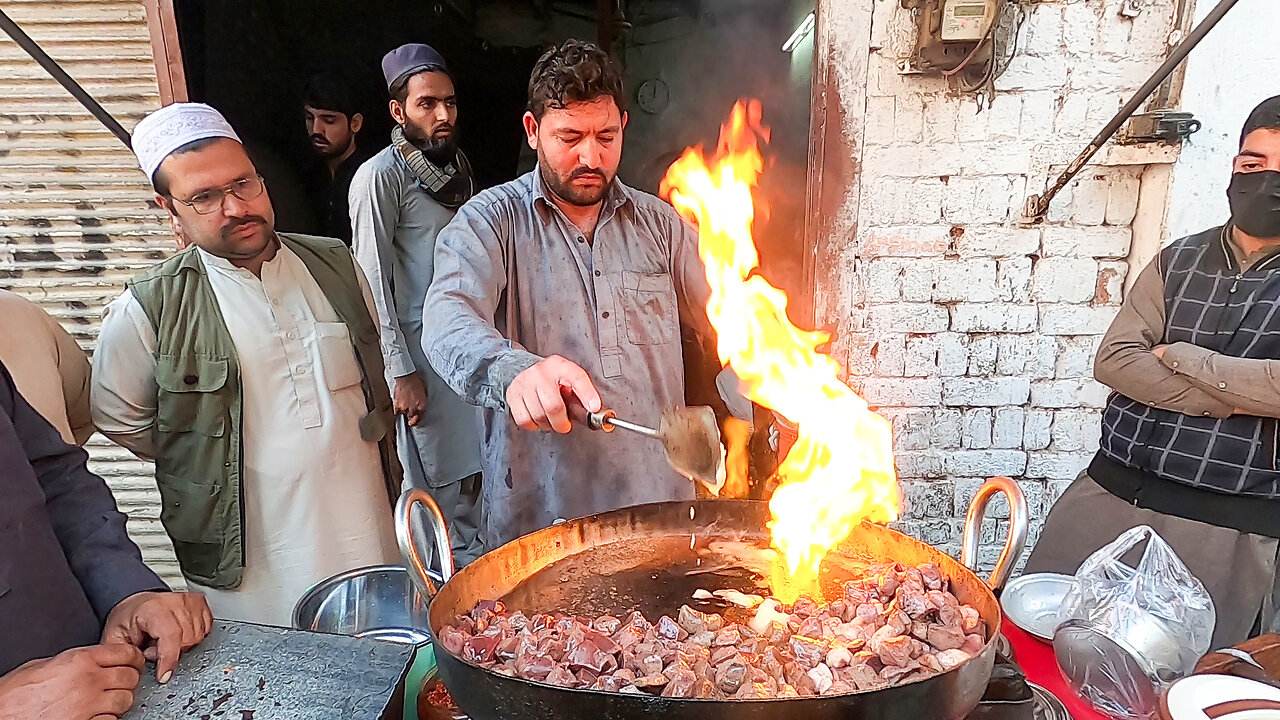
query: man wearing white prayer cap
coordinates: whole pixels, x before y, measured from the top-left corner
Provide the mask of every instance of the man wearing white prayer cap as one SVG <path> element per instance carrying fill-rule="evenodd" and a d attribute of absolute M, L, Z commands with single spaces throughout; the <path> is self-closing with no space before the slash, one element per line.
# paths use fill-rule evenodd
<path fill-rule="evenodd" d="M 341 571 L 398 560 L 391 511 L 400 483 L 390 397 L 386 385 L 375 310 L 367 282 L 342 241 L 276 232 L 269 193 L 231 125 L 214 108 L 194 102 L 165 106 L 137 124 L 132 146 L 184 250 L 128 282 L 126 291 L 108 306 L 95 355 L 91 402 L 98 429 L 143 459 L 155 460 L 164 523 L 189 586 L 205 593 L 216 618 L 289 626 L 293 605 L 310 586 Z"/>

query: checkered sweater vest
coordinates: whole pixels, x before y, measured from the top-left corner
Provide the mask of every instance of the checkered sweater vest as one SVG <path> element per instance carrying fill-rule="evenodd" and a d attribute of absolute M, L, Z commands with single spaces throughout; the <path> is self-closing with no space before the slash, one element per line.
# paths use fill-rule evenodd
<path fill-rule="evenodd" d="M 1278 420 L 1240 414 L 1223 419 L 1191 416 L 1147 406 L 1113 391 L 1104 410 L 1100 449 L 1105 456 L 1126 466 L 1144 470 L 1171 481 L 1228 494 L 1280 498 L 1280 466 L 1277 461 Z M 1159 258 L 1165 289 L 1166 323 L 1162 343 L 1188 342 L 1236 358 L 1280 359 L 1280 256 L 1273 256 L 1241 274 L 1221 227 L 1180 239 L 1162 251 Z"/>

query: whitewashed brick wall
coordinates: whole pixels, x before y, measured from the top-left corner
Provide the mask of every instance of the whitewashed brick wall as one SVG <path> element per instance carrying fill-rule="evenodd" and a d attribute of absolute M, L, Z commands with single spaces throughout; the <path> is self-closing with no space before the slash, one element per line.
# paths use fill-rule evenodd
<path fill-rule="evenodd" d="M 1030 501 L 1033 541 L 1049 506 L 1096 451 L 1105 388 L 1092 381 L 1092 357 L 1121 300 L 1142 176 L 1142 166 L 1089 166 L 1058 198 L 1044 226 L 1018 227 L 1025 198 L 1045 184 L 1091 138 L 1166 55 L 1174 2 L 1148 0 L 1137 18 L 1121 17 L 1118 0 L 1052 0 L 1030 3 L 1016 58 L 997 83 L 994 105 L 980 111 L 974 100 L 951 93 L 942 79 L 900 74 L 889 49 L 902 45 L 889 35 L 903 25 L 898 0 L 876 0 L 868 71 L 856 237 L 845 248 L 826 293 L 834 294 L 841 312 L 836 348 L 849 370 L 851 383 L 893 423 L 899 472 L 907 494 L 902 528 L 933 544 L 956 552 L 968 500 L 985 477 L 1002 474 L 1018 479 Z M 1003 536 L 1003 522 L 985 523 L 983 557 L 989 565 Z"/>

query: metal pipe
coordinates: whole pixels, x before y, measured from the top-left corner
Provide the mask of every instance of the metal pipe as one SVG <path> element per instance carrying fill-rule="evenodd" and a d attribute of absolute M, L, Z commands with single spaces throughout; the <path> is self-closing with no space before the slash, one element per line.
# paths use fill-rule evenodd
<path fill-rule="evenodd" d="M 0 27 L 28 54 L 124 144 L 131 149 L 131 136 L 118 121 L 93 98 L 54 60 L 0 8 Z"/>
<path fill-rule="evenodd" d="M 607 424 L 649 437 L 661 439 L 659 433 L 652 428 L 616 418 L 612 417 L 605 420 Z"/>
<path fill-rule="evenodd" d="M 1034 223 L 1042 220 L 1052 200 L 1062 189 L 1113 136 L 1123 124 L 1178 66 L 1192 50 L 1239 0 L 1221 0 L 1217 6 L 1184 38 L 1155 72 L 1135 93 L 1132 97 L 1092 141 L 1067 167 L 1048 190 L 1042 195 L 1033 195 L 1027 199 L 1027 220 Z"/>

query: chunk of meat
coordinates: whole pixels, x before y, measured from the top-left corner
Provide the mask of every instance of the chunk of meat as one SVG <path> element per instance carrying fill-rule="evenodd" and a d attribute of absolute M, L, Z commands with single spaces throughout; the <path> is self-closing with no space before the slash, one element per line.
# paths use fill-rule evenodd
<path fill-rule="evenodd" d="M 713 631 L 703 631 L 692 635 L 686 642 L 692 645 L 707 648 L 711 647 L 716 635 Z"/>
<path fill-rule="evenodd" d="M 639 668 L 645 675 L 649 675 L 661 673 L 665 666 L 659 654 L 653 653 L 640 658 L 639 663 Z"/>
<path fill-rule="evenodd" d="M 654 630 L 657 637 L 668 640 L 683 640 L 689 635 L 669 616 L 663 615 L 654 626 Z"/>
<path fill-rule="evenodd" d="M 497 648 L 502 640 L 501 635 L 476 636 L 465 641 L 460 654 L 463 660 L 476 664 L 488 663 L 494 661 Z"/>
<path fill-rule="evenodd" d="M 826 644 L 821 640 L 798 635 L 793 635 L 790 640 L 790 648 L 796 660 L 806 672 L 821 662 L 825 657 L 828 649 Z"/>
<path fill-rule="evenodd" d="M 896 599 L 899 609 L 903 610 L 913 621 L 920 618 L 931 610 L 925 592 L 921 589 L 904 587 L 898 594 Z"/>
<path fill-rule="evenodd" d="M 957 649 L 965 645 L 966 637 L 962 629 L 943 625 L 930 625 L 927 630 L 927 642 L 939 651 Z"/>
<path fill-rule="evenodd" d="M 598 632 L 611 636 L 619 631 L 622 626 L 622 621 L 615 617 L 606 615 L 598 618 L 592 623 L 592 628 Z"/>
<path fill-rule="evenodd" d="M 797 698 L 799 695 L 795 687 L 789 684 L 781 684 L 776 697 L 783 698 Z"/>
<path fill-rule="evenodd" d="M 624 624 L 633 626 L 645 633 L 654 626 L 638 611 L 632 611 L 624 620 Z"/>
<path fill-rule="evenodd" d="M 919 663 L 914 661 L 910 661 L 905 665 L 901 666 L 886 664 L 880 673 L 881 678 L 892 684 L 897 682 L 907 675 L 916 670 L 920 667 Z"/>
<path fill-rule="evenodd" d="M 771 688 L 765 683 L 745 683 L 733 696 L 734 699 L 744 700 L 759 699 L 765 699 L 778 697 L 777 692 Z"/>
<path fill-rule="evenodd" d="M 845 667 L 852 663 L 853 655 L 851 651 L 846 647 L 842 645 L 836 645 L 829 650 L 825 658 L 825 664 L 829 667 L 834 669 Z"/>
<path fill-rule="evenodd" d="M 577 671 L 576 675 L 581 686 L 588 687 L 593 686 L 598 679 L 598 674 L 588 668 L 582 668 Z"/>
<path fill-rule="evenodd" d="M 706 625 L 705 614 L 695 610 L 686 605 L 682 605 L 678 611 L 677 622 L 679 626 L 691 635 L 696 635 L 707 630 Z"/>
<path fill-rule="evenodd" d="M 698 684 L 698 677 L 690 669 L 681 669 L 669 677 L 669 681 L 661 693 L 663 697 L 686 698 L 693 697 Z"/>
<path fill-rule="evenodd" d="M 906 667 L 910 664 L 913 646 L 910 638 L 903 636 L 896 636 L 884 640 L 880 642 L 876 651 L 880 660 L 885 666 Z"/>
<path fill-rule="evenodd" d="M 736 655 L 720 665 L 716 666 L 713 671 L 713 679 L 718 689 L 727 694 L 734 694 L 747 681 L 750 668 L 749 664 L 740 655 Z"/>
<path fill-rule="evenodd" d="M 804 619 L 797 630 L 796 634 L 808 637 L 821 637 L 823 634 L 822 629 L 823 627 L 821 618 L 817 616 L 811 616 Z"/>
<path fill-rule="evenodd" d="M 451 654 L 460 656 L 464 645 L 471 636 L 465 631 L 451 625 L 442 628 L 439 636 L 442 646 Z"/>
<path fill-rule="evenodd" d="M 634 686 L 641 688 L 655 688 L 664 687 L 669 681 L 667 677 L 661 673 L 656 673 L 639 677 L 634 680 Z"/>
<path fill-rule="evenodd" d="M 515 671 L 517 676 L 525 679 L 537 681 L 544 681 L 557 664 L 549 655 L 535 652 L 527 652 L 518 657 L 515 662 Z"/>
<path fill-rule="evenodd" d="M 877 670 L 865 664 L 856 664 L 838 671 L 842 680 L 851 684 L 859 691 L 867 691 L 879 689 L 888 686 L 888 682 L 881 678 Z"/>
<path fill-rule="evenodd" d="M 587 630 L 583 635 L 585 641 L 590 642 L 605 653 L 612 654 L 616 654 L 621 647 L 606 634 L 593 630 Z"/>
<path fill-rule="evenodd" d="M 918 569 L 922 577 L 926 589 L 931 590 L 943 590 L 945 587 L 945 582 L 941 570 L 936 564 L 930 563 L 925 563 L 918 566 Z"/>
<path fill-rule="evenodd" d="M 624 650 L 632 648 L 643 640 L 644 634 L 640 629 L 630 625 L 621 626 L 610 638 L 617 644 L 619 648 Z"/>
<path fill-rule="evenodd" d="M 738 625 L 730 625 L 717 632 L 710 647 L 736 646 L 742 640 L 741 629 Z"/>
<path fill-rule="evenodd" d="M 565 666 L 561 665 L 556 665 L 543 681 L 549 684 L 565 687 L 577 687 L 579 683 L 576 675 Z"/>
<path fill-rule="evenodd" d="M 979 654 L 985 646 L 985 641 L 981 636 L 974 634 L 966 636 L 965 641 L 961 648 L 971 656 Z"/>
<path fill-rule="evenodd" d="M 624 687 L 634 684 L 628 679 L 614 675 L 602 675 L 597 678 L 595 682 L 591 687 L 596 690 L 601 690 L 609 692 L 620 692 Z"/>
<path fill-rule="evenodd" d="M 960 608 L 962 629 L 967 633 L 974 633 L 980 624 L 982 623 L 981 616 L 978 610 L 968 605 L 962 605 Z"/>
<path fill-rule="evenodd" d="M 831 689 L 834 679 L 831 669 L 826 664 L 820 664 L 808 671 L 807 676 L 813 681 L 816 694 L 822 694 Z"/>
<path fill-rule="evenodd" d="M 588 669 L 597 674 L 610 673 L 617 669 L 617 661 L 613 655 L 603 650 L 590 640 L 584 640 L 567 655 L 567 661 L 571 669 L 575 670 Z"/>
<path fill-rule="evenodd" d="M 814 600 L 806 596 L 801 596 L 794 604 L 792 610 L 792 614 L 806 618 L 819 613 L 819 606 Z"/>

